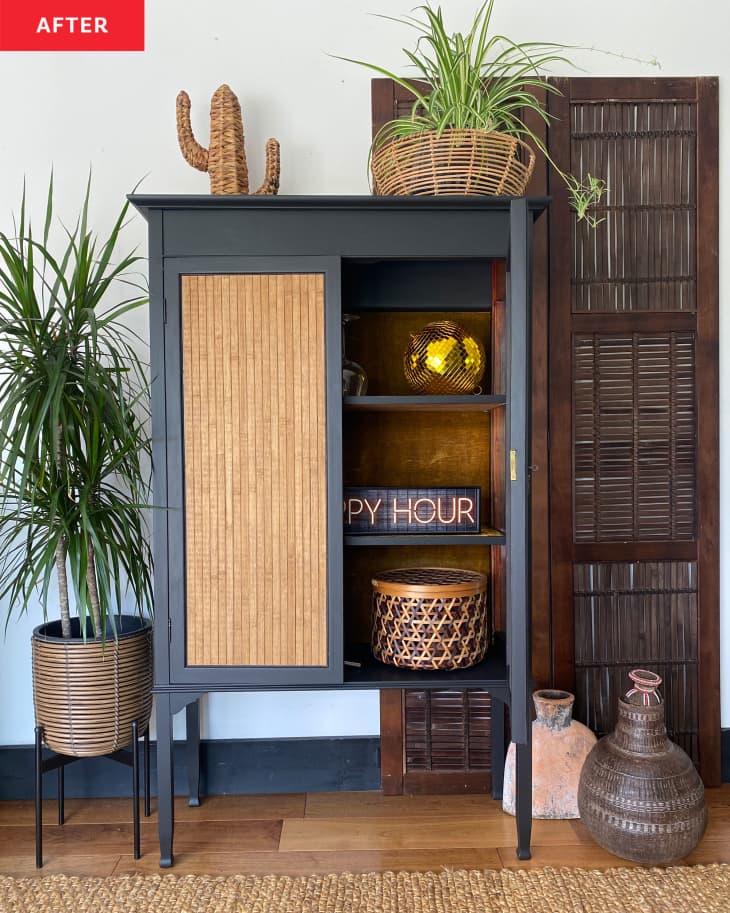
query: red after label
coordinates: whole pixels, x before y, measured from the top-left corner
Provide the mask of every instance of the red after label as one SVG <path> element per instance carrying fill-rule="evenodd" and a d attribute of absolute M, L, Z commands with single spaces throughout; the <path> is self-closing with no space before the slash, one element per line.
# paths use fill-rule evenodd
<path fill-rule="evenodd" d="M 143 51 L 145 46 L 144 23 L 144 0 L 63 0 L 0 0 L 0 51 Z"/>

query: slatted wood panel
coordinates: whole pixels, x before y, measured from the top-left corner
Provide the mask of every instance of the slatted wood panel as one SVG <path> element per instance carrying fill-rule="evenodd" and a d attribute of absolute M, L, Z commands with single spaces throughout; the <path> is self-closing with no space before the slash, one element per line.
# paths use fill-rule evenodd
<path fill-rule="evenodd" d="M 715 78 L 651 79 L 587 79 L 556 79 L 560 94 L 551 96 L 550 152 L 561 169 L 583 176 L 589 173 L 607 180 L 609 188 L 596 231 L 575 222 L 562 182 L 551 178 L 550 349 L 551 535 L 554 681 L 557 686 L 578 689 L 576 716 L 601 731 L 611 729 L 616 701 L 625 688 L 630 665 L 649 666 L 667 678 L 667 711 L 672 733 L 698 764 L 707 785 L 720 779 L 718 481 L 718 86 Z"/>
<path fill-rule="evenodd" d="M 324 283 L 322 274 L 280 274 L 272 275 L 195 275 L 182 277 L 182 335 L 185 454 L 187 664 L 220 665 L 324 666 L 327 661 L 325 391 L 324 330 Z"/>
<path fill-rule="evenodd" d="M 666 701 L 667 727 L 671 738 L 694 758 L 699 758 L 698 729 L 699 711 L 698 660 L 697 562 L 651 562 L 581 563 L 574 566 L 574 601 L 576 624 L 576 713 L 600 736 L 612 730 L 616 719 L 616 695 L 625 692 L 630 685 L 627 673 L 633 668 L 647 668 L 663 677 L 661 691 Z"/>
<path fill-rule="evenodd" d="M 574 536 L 576 542 L 642 540 L 693 540 L 696 532 L 696 444 L 694 335 L 690 333 L 638 334 L 627 335 L 577 334 L 573 337 L 573 452 L 575 477 L 574 506 Z"/>
<path fill-rule="evenodd" d="M 405 692 L 406 717 L 405 744 L 405 773 L 416 771 L 489 771 L 491 767 L 491 703 L 489 695 L 482 691 L 437 691 L 429 692 L 410 690 Z"/>
<path fill-rule="evenodd" d="M 572 287 L 574 312 L 694 311 L 696 299 L 696 103 L 672 99 L 665 101 L 578 103 L 571 105 L 571 163 L 580 173 L 603 177 L 608 183 L 606 205 L 601 209 L 602 222 L 595 231 L 582 224 L 575 230 Z"/>

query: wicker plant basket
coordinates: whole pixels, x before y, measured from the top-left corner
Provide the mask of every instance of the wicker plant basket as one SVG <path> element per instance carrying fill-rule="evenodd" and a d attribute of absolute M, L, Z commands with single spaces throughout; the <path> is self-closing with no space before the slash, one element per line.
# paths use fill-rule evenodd
<path fill-rule="evenodd" d="M 464 129 L 446 129 L 440 134 L 436 131 L 426 131 L 417 135 L 390 140 L 375 150 L 371 160 L 374 195 L 509 195 L 520 196 L 524 194 L 535 164 L 535 154 L 529 146 L 516 137 L 503 133 Z"/>
<path fill-rule="evenodd" d="M 420 670 L 445 670 L 469 667 L 482 660 L 487 650 L 488 630 L 486 599 L 487 576 L 475 571 L 447 568 L 403 568 L 383 572 L 373 579 L 373 618 L 372 647 L 374 656 L 382 662 L 404 668 Z"/>
<path fill-rule="evenodd" d="M 106 755 L 131 743 L 132 737 L 131 723 L 137 720 L 140 735 L 147 730 L 152 706 L 152 627 L 149 620 L 124 615 L 118 623 L 119 635 L 116 640 L 111 632 L 104 643 L 81 639 L 78 619 L 72 620 L 74 638 L 62 639 L 59 620 L 45 624 L 34 630 L 32 640 L 33 687 L 36 725 L 44 728 L 43 738 L 48 747 L 61 754 L 78 757 Z"/>

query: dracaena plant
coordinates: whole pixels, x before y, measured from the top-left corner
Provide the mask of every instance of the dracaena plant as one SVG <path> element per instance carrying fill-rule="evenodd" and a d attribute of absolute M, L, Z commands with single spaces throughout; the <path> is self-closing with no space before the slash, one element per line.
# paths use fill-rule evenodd
<path fill-rule="evenodd" d="M 0 232 L 0 597 L 8 601 L 8 619 L 40 600 L 44 614 L 53 580 L 57 586 L 63 636 L 71 637 L 71 611 L 79 615 L 81 631 L 99 638 L 116 629 L 115 614 L 121 612 L 125 587 L 130 590 L 140 614 L 151 608 L 151 559 L 144 512 L 149 499 L 150 450 L 147 370 L 139 355 L 140 341 L 125 325 L 125 315 L 147 303 L 146 291 L 130 271 L 140 258 L 130 253 L 114 259 L 128 209 L 125 203 L 107 238 L 101 239 L 88 227 L 90 180 L 73 228 L 55 225 L 51 176 L 41 236 L 35 235 L 27 212 L 24 188 L 19 217 L 12 232 Z M 62 238 L 55 247 L 51 235 Z"/>
<path fill-rule="evenodd" d="M 408 15 L 401 18 L 386 16 L 379 17 L 410 27 L 418 35 L 414 49 L 402 49 L 415 72 L 414 78 L 405 78 L 375 64 L 350 58 L 339 58 L 368 68 L 391 79 L 411 92 L 415 98 L 410 114 L 387 122 L 374 138 L 370 153 L 386 142 L 428 131 L 442 132 L 447 129 L 474 129 L 509 133 L 533 144 L 543 153 L 567 186 L 572 206 L 580 218 L 598 224 L 590 210 L 601 198 L 605 189 L 603 181 L 589 174 L 583 179 L 563 172 L 552 159 L 544 143 L 525 122 L 526 112 L 533 112 L 547 124 L 550 118 L 535 90 L 559 93 L 558 89 L 544 80 L 544 72 L 554 65 L 571 65 L 564 53 L 569 47 L 558 43 L 530 41 L 516 42 L 502 35 L 490 33 L 494 0 L 486 0 L 476 12 L 471 28 L 466 34 L 446 31 L 441 7 L 419 6 L 414 12 L 421 15 Z M 422 82 L 428 83 L 429 89 L 423 89 Z"/>

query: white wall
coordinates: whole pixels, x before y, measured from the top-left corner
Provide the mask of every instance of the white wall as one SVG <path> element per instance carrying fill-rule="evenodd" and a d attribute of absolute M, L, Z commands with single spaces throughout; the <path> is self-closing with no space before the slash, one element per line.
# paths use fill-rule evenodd
<path fill-rule="evenodd" d="M 191 95 L 193 124 L 200 142 L 207 146 L 209 97 L 218 85 L 227 81 L 242 101 L 252 185 L 259 186 L 265 138 L 276 135 L 282 146 L 282 192 L 296 194 L 367 194 L 366 161 L 370 130 L 370 73 L 325 55 L 329 52 L 374 61 L 396 69 L 402 65 L 401 47 L 411 42 L 410 32 L 368 15 L 371 11 L 396 15 L 407 12 L 413 3 L 379 0 L 281 0 L 270 5 L 210 0 L 204 6 L 172 0 L 147 0 L 147 52 L 136 54 L 0 53 L 0 229 L 10 229 L 9 211 L 17 209 L 24 177 L 36 207 L 42 207 L 48 172 L 55 167 L 58 211 L 70 219 L 78 207 L 89 166 L 93 166 L 94 185 L 93 224 L 105 230 L 125 196 L 144 175 L 143 193 L 208 193 L 208 177 L 188 167 L 177 150 L 174 97 L 182 87 Z M 498 0 L 494 26 L 517 40 L 538 39 L 605 48 L 627 57 L 659 58 L 662 71 L 620 57 L 574 54 L 587 73 L 602 75 L 719 75 L 721 82 L 721 399 L 721 448 L 727 453 L 730 430 L 730 371 L 726 354 L 730 347 L 730 310 L 727 305 L 730 250 L 722 214 L 728 209 L 730 160 L 728 97 L 730 13 L 725 0 L 641 0 L 582 0 L 524 0 L 519 4 Z M 307 694 L 211 695 L 204 713 L 206 736 L 216 738 L 375 734 L 378 730 L 377 694 Z M 28 636 L 41 615 L 10 624 L 4 643 L 0 640 L 0 744 L 30 744 L 33 735 Z M 730 585 L 727 571 L 722 572 L 722 721 L 730 727 Z M 448 26 L 466 28 L 478 0 L 443 0 Z M 137 217 L 127 233 L 130 244 L 146 244 L 145 223 Z M 723 460 L 721 511 L 724 530 L 730 515 L 730 497 Z M 730 543 L 722 544 L 721 568 L 730 565 Z"/>

